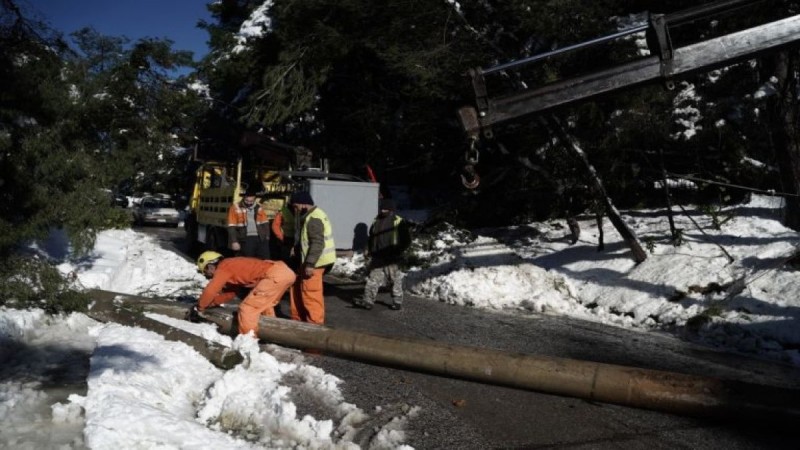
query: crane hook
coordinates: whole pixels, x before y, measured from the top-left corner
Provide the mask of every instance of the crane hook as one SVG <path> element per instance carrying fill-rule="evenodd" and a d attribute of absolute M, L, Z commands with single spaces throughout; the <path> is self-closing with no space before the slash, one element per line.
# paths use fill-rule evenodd
<path fill-rule="evenodd" d="M 466 164 L 463 169 L 461 176 L 462 185 L 466 188 L 472 190 L 477 189 L 480 184 L 480 177 L 475 170 L 474 165 Z"/>
<path fill-rule="evenodd" d="M 472 190 L 477 189 L 480 183 L 480 178 L 476 171 L 475 167 L 479 160 L 479 152 L 477 146 L 477 138 L 471 138 L 469 147 L 465 153 L 465 164 L 463 168 L 461 176 L 462 184 L 465 188 Z"/>

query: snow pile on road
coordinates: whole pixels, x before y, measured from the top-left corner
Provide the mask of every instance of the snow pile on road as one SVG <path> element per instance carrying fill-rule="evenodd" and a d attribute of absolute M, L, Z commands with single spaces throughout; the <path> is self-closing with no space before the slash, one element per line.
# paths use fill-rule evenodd
<path fill-rule="evenodd" d="M 453 304 L 483 308 L 526 311 L 565 315 L 624 327 L 677 331 L 688 337 L 730 349 L 765 355 L 800 365 L 800 328 L 795 325 L 800 318 L 800 272 L 786 263 L 798 254 L 800 234 L 781 225 L 778 216 L 781 200 L 755 195 L 749 203 L 735 206 L 719 212 L 719 217 L 733 217 L 716 228 L 711 217 L 691 210 L 693 222 L 685 215 L 675 215 L 676 227 L 681 230 L 681 245 L 672 245 L 668 222 L 663 211 L 650 210 L 629 212 L 622 214 L 648 251 L 648 259 L 637 266 L 631 258 L 629 249 L 609 221 L 604 221 L 603 230 L 605 249 L 598 252 L 599 231 L 593 216 L 579 221 L 582 232 L 579 242 L 571 244 L 569 232 L 563 221 L 538 222 L 504 229 L 478 230 L 474 235 L 447 225 L 430 235 L 416 237 L 411 258 L 417 264 L 408 271 L 405 288 L 413 294 Z"/>
<path fill-rule="evenodd" d="M 39 310 L 17 310 L 0 307 L 0 413 L 0 421 L 3 425 L 0 434 L 0 448 L 81 448 L 85 447 L 82 432 L 85 423 L 81 407 L 75 405 L 69 399 L 71 392 L 84 390 L 87 373 L 85 361 L 94 349 L 94 339 L 88 335 L 88 329 L 96 323 L 81 313 L 60 317 L 52 317 Z"/>
<path fill-rule="evenodd" d="M 77 276 L 81 286 L 88 289 L 94 288 L 110 290 L 116 292 L 146 296 L 175 297 L 201 290 L 206 281 L 193 264 L 188 262 L 180 255 L 163 249 L 151 238 L 129 229 L 123 230 L 106 230 L 98 235 L 94 249 L 88 256 L 77 261 L 66 261 L 59 266 L 62 273 L 73 273 Z"/>
<path fill-rule="evenodd" d="M 368 414 L 345 400 L 339 388 L 341 380 L 309 364 L 300 352 L 271 345 L 263 352 L 254 338 L 242 335 L 235 340 L 219 335 L 213 325 L 191 323 L 151 313 L 147 316 L 242 352 L 246 361 L 230 371 L 220 371 L 189 346 L 146 330 L 114 324 L 99 324 L 82 314 L 50 317 L 40 310 L 19 311 L 0 307 L 0 411 L 5 429 L 0 434 L 0 448 L 289 448 L 345 448 L 406 449 L 404 426 L 415 411 L 399 411 L 390 417 L 380 413 Z M 153 238 L 131 230 L 110 230 L 100 233 L 92 254 L 74 261 L 67 259 L 63 238 L 56 237 L 39 247 L 60 253 L 60 271 L 73 275 L 78 286 L 116 291 L 124 294 L 171 297 L 199 294 L 205 283 L 193 263 L 159 246 Z M 74 381 L 78 386 L 64 386 L 65 379 Z"/>
<path fill-rule="evenodd" d="M 97 347 L 92 356 L 88 395 L 81 403 L 86 411 L 86 433 L 89 446 L 97 448 L 127 447 L 252 448 L 254 444 L 259 448 L 331 448 L 348 442 L 355 433 L 355 427 L 367 417 L 354 405 L 344 402 L 338 387 L 340 380 L 316 368 L 302 364 L 278 361 L 274 355 L 260 351 L 256 340 L 242 335 L 232 344 L 247 357 L 246 362 L 228 371 L 218 370 L 183 343 L 166 341 L 159 335 L 145 330 L 112 324 L 93 327 L 92 334 L 97 338 Z M 325 405 L 326 418 L 318 420 L 310 415 L 300 415 L 293 399 L 300 395 L 313 396 L 318 404 Z"/>

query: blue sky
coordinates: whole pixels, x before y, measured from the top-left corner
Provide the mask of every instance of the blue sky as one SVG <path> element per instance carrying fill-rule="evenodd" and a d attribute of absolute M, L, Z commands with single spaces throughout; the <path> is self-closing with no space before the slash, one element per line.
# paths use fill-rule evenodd
<path fill-rule="evenodd" d="M 50 23 L 54 28 L 63 32 L 65 36 L 85 26 L 91 26 L 102 34 L 112 36 L 125 36 L 134 41 L 143 37 L 168 38 L 174 41 L 173 50 L 188 50 L 193 52 L 196 61 L 207 53 L 207 32 L 195 27 L 200 19 L 211 20 L 206 8 L 207 0 L 18 0 L 18 5 L 29 14 L 32 13 Z"/>

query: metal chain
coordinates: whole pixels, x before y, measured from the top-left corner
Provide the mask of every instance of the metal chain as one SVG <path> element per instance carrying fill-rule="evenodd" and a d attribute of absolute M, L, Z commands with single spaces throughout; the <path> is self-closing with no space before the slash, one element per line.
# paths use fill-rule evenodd
<path fill-rule="evenodd" d="M 469 146 L 465 153 L 465 164 L 461 176 L 462 183 L 465 188 L 472 190 L 477 189 L 480 183 L 480 178 L 474 166 L 479 162 L 479 151 L 477 147 L 477 138 L 471 138 Z"/>
<path fill-rule="evenodd" d="M 467 164 L 474 165 L 479 162 L 479 151 L 477 147 L 477 142 L 478 142 L 477 138 L 471 138 L 469 146 L 465 153 L 465 161 Z"/>

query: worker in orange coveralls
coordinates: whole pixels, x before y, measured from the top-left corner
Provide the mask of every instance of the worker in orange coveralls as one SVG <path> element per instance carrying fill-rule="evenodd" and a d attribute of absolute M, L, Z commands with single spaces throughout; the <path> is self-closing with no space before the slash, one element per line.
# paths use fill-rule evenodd
<path fill-rule="evenodd" d="M 323 275 L 331 269 L 336 259 L 336 252 L 331 224 L 327 214 L 320 208 L 316 207 L 310 193 L 303 191 L 292 193 L 290 202 L 295 220 L 294 230 L 296 235 L 292 252 L 292 266 L 297 274 L 297 281 L 290 292 L 291 304 L 291 319 L 317 324 L 324 324 L 325 311 L 323 287 Z"/>
<path fill-rule="evenodd" d="M 289 264 L 292 249 L 294 245 L 295 232 L 294 228 L 295 224 L 295 219 L 292 211 L 293 207 L 287 202 L 274 217 L 271 223 L 272 241 L 274 243 L 275 254 L 272 259 L 279 259 Z"/>
<path fill-rule="evenodd" d="M 279 303 L 283 294 L 295 283 L 296 275 L 284 262 L 247 257 L 237 257 L 225 258 L 217 252 L 205 251 L 197 260 L 198 271 L 211 280 L 202 293 L 195 308 L 201 312 L 208 308 L 221 305 L 232 300 L 236 295 L 236 290 L 243 287 L 252 288 L 240 305 L 238 311 L 238 328 L 240 334 L 246 334 L 252 331 L 257 335 L 259 319 L 261 315 L 275 317 L 274 307 Z"/>

